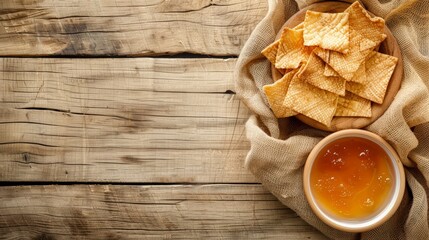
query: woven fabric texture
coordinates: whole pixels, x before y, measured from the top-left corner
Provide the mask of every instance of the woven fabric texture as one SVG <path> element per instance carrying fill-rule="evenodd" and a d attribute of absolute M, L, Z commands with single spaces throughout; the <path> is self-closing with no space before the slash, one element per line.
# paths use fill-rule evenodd
<path fill-rule="evenodd" d="M 270 191 L 284 204 L 293 210 L 307 222 L 332 239 L 429 239 L 428 210 L 429 154 L 429 1 L 415 0 L 364 0 L 360 2 L 371 12 L 385 19 L 387 25 L 399 43 L 404 61 L 404 75 L 401 87 L 390 107 L 377 121 L 365 128 L 381 136 L 395 148 L 406 168 L 407 186 L 403 200 L 398 210 L 392 218 L 376 229 L 363 233 L 347 233 L 336 230 L 326 225 L 314 215 L 304 196 L 302 181 L 303 168 L 307 156 L 316 143 L 329 133 L 306 126 L 294 118 L 277 119 L 269 108 L 268 102 L 262 90 L 263 86 L 272 82 L 270 62 L 262 56 L 261 51 L 273 41 L 279 30 L 288 18 L 301 9 L 319 1 L 309 0 L 269 0 L 269 7 L 266 15 L 254 30 L 242 50 L 234 74 L 237 94 L 253 113 L 246 125 L 246 133 L 252 147 L 245 160 L 245 165 L 257 178 Z"/>

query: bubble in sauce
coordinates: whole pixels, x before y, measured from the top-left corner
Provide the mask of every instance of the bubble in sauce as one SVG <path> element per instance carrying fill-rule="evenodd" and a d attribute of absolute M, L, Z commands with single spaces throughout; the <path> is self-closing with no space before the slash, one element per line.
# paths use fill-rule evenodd
<path fill-rule="evenodd" d="M 389 159 L 387 154 L 381 147 L 369 140 L 363 138 L 349 137 L 337 140 L 325 146 L 316 158 L 313 164 L 312 170 L 310 174 L 310 184 L 316 200 L 324 209 L 335 215 L 348 219 L 363 217 L 374 213 L 382 206 L 393 187 L 392 178 L 392 172 L 388 164 Z"/>

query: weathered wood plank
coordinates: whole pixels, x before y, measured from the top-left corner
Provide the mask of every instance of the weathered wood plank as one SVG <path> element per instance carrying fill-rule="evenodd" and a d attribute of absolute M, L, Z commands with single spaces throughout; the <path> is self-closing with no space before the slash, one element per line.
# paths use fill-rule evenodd
<path fill-rule="evenodd" d="M 103 185 L 35 186 L 0 187 L 0 233 L 3 239 L 158 239 L 162 238 L 183 239 L 204 239 L 208 238 L 241 239 L 326 239 L 323 235 L 303 221 L 292 211 L 284 206 L 259 185 L 223 185 L 184 185 L 150 186 Z"/>
<path fill-rule="evenodd" d="M 238 55 L 244 43 L 253 29 L 266 13 L 267 7 L 266 1 L 254 0 L 179 0 L 175 1 L 147 0 L 112 0 L 90 1 L 82 0 L 68 1 L 46 0 L 9 0 L 0 2 L 0 56 L 83 55 L 135 55 L 142 56 L 180 53 L 184 52 L 223 56 Z"/>
<path fill-rule="evenodd" d="M 233 93 L 232 71 L 235 63 L 235 59 L 158 59 L 146 58 L 96 59 L 2 58 L 0 62 L 0 137 L 0 181 L 66 181 L 89 182 L 255 182 L 254 178 L 243 168 L 243 162 L 249 147 L 244 134 L 244 124 L 250 112 L 236 99 Z"/>

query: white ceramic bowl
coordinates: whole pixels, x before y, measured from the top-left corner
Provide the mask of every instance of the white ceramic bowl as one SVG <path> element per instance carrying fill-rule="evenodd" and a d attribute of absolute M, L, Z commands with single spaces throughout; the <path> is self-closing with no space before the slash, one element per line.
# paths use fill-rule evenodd
<path fill-rule="evenodd" d="M 305 194 L 310 206 L 316 215 L 324 222 L 332 227 L 343 231 L 352 232 L 362 232 L 370 230 L 380 225 L 389 219 L 395 212 L 399 206 L 403 197 L 405 188 L 405 176 L 403 166 L 398 156 L 393 148 L 384 140 L 379 136 L 368 131 L 355 129 L 350 129 L 346 130 L 342 130 L 329 135 L 319 142 L 310 153 L 305 164 L 303 182 Z M 364 217 L 353 219 L 346 219 L 337 216 L 324 209 L 315 197 L 310 186 L 310 177 L 312 173 L 313 164 L 320 151 L 328 144 L 339 139 L 350 137 L 365 138 L 380 146 L 387 154 L 389 158 L 388 165 L 392 173 L 392 189 L 387 196 L 384 203 L 381 206 L 375 213 Z"/>

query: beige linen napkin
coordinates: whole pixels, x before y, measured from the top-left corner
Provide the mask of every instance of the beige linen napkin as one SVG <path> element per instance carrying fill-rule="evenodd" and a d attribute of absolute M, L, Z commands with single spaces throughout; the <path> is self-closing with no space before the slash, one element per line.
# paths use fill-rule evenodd
<path fill-rule="evenodd" d="M 330 238 L 339 239 L 429 239 L 428 212 L 429 150 L 429 0 L 364 0 L 360 2 L 371 12 L 385 19 L 387 24 L 399 43 L 404 61 L 404 76 L 401 88 L 386 113 L 366 129 L 382 136 L 396 149 L 406 167 L 407 186 L 404 198 L 399 209 L 389 221 L 377 228 L 368 232 L 355 234 L 338 231 L 324 224 L 313 214 L 304 196 L 302 184 L 302 172 L 306 157 L 316 143 L 329 133 L 307 127 L 294 118 L 277 120 L 271 111 L 261 86 L 272 83 L 270 64 L 260 53 L 267 45 L 273 42 L 278 31 L 285 21 L 300 9 L 319 1 L 311 0 L 268 0 L 269 8 L 265 17 L 255 28 L 241 52 L 235 71 L 235 81 L 237 94 L 253 113 L 246 125 L 246 131 L 251 147 L 245 162 L 246 167 L 284 204 L 295 211 L 302 218 Z"/>

